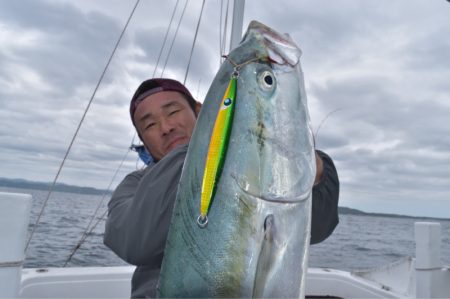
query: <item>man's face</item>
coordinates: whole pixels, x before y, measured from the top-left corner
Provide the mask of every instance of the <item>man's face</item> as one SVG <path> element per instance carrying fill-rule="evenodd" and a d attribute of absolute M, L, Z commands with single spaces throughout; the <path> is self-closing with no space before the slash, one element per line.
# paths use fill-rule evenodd
<path fill-rule="evenodd" d="M 136 127 L 146 147 L 150 152 L 153 157 L 157 160 L 161 159 L 177 146 L 189 143 L 196 121 L 196 117 L 188 102 L 181 93 L 173 91 L 162 91 L 147 97 L 137 106 L 134 116 Z"/>

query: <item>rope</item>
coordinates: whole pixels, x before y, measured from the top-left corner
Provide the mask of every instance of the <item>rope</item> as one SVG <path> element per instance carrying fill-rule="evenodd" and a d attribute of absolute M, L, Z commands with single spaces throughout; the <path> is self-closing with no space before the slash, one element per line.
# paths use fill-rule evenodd
<path fill-rule="evenodd" d="M 52 184 L 49 189 L 48 195 L 44 201 L 41 209 L 39 213 L 30 235 L 25 248 L 25 253 L 28 248 L 35 231 L 38 225 L 47 203 L 53 191 L 62 169 L 69 154 L 76 138 L 83 122 L 92 103 L 98 89 L 102 81 L 105 74 L 123 36 L 134 13 L 140 1 L 141 0 L 137 0 L 124 27 L 116 43 L 114 48 L 104 69 L 95 88 L 87 106 L 81 119 L 79 123 L 72 139 L 61 164 L 54 179 Z"/>
<path fill-rule="evenodd" d="M 188 0 L 186 0 L 185 5 L 183 9 L 182 14 L 181 16 L 174 36 L 167 56 L 165 62 L 163 69 L 161 73 L 161 77 L 163 77 L 164 73 L 166 67 L 171 54 L 172 49 L 177 35 L 180 27 L 181 22 L 184 16 L 185 11 L 188 3 Z"/>
<path fill-rule="evenodd" d="M 202 16 L 203 10 L 204 10 L 205 0 L 203 0 L 203 1 L 199 18 L 197 25 L 191 50 L 187 68 L 184 79 L 183 84 L 185 85 L 189 71 L 192 57 L 194 48 L 196 41 Z"/>
<path fill-rule="evenodd" d="M 122 167 L 130 151 L 130 147 L 129 147 L 126 153 L 123 157 L 119 166 L 116 170 L 107 188 L 98 204 L 94 213 L 91 218 L 89 223 L 84 231 L 82 236 L 77 244 L 74 248 L 62 267 L 65 267 L 72 258 L 76 252 L 81 246 L 84 242 L 87 237 L 93 230 L 97 225 L 99 221 L 89 230 L 90 227 L 106 197 L 107 193 L 111 190 L 111 187 L 118 173 Z M 104 217 L 106 213 L 105 212 L 102 217 L 99 218 L 101 219 Z"/>
<path fill-rule="evenodd" d="M 176 4 L 173 11 L 169 25 L 166 31 L 163 43 L 159 53 L 156 65 L 153 73 L 152 78 L 154 78 L 156 71 L 158 67 L 163 50 L 166 44 L 167 39 L 174 17 L 176 11 L 179 3 L 179 0 L 177 0 Z"/>

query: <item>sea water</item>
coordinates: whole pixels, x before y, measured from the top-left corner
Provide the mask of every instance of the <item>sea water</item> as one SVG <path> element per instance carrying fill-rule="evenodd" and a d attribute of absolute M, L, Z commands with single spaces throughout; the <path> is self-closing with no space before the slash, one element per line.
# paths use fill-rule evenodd
<path fill-rule="evenodd" d="M 97 207 L 100 203 L 99 213 L 94 219 L 93 223 L 99 221 L 97 226 L 81 245 L 67 265 L 68 267 L 81 266 L 110 266 L 127 265 L 103 244 L 103 234 L 105 220 L 100 217 L 105 212 L 109 196 L 54 192 L 49 199 L 34 234 L 27 251 L 24 267 L 29 268 L 56 267 L 62 267 L 66 262 L 83 235 Z M 309 263 L 310 267 L 324 267 L 349 271 L 356 270 L 365 270 L 388 264 L 407 257 L 414 257 L 415 253 L 414 228 L 414 222 L 423 220 L 419 219 L 367 216 L 346 214 L 340 216 L 339 224 L 331 236 L 322 243 L 311 246 Z M 47 195 L 47 191 L 1 187 L 0 192 L 26 193 L 33 195 L 32 211 L 30 222 L 30 231 L 34 224 Z M 441 259 L 444 265 L 450 266 L 450 220 L 434 220 L 441 224 Z"/>

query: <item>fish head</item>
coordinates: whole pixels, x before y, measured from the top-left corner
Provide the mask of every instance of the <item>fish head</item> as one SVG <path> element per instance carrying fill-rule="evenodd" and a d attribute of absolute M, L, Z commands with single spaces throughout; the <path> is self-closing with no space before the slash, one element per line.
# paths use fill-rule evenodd
<path fill-rule="evenodd" d="M 236 106 L 226 163 L 225 174 L 233 176 L 240 189 L 249 195 L 264 200 L 274 202 L 297 202 L 309 198 L 314 181 L 316 170 L 313 136 L 311 128 L 303 77 L 300 62 L 301 51 L 288 35 L 280 34 L 258 22 L 252 21 L 240 45 L 231 52 L 222 70 L 225 78 L 237 70 L 238 79 L 237 83 Z"/>

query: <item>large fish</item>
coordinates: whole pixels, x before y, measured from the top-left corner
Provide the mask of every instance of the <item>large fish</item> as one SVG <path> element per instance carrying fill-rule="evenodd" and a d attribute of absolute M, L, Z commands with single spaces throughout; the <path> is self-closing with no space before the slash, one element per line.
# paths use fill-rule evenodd
<path fill-rule="evenodd" d="M 161 271 L 158 290 L 159 297 L 295 297 L 304 296 L 304 285 L 308 256 L 312 189 L 316 170 L 312 133 L 302 73 L 299 60 L 301 52 L 289 36 L 280 34 L 253 20 L 239 46 L 231 52 L 221 67 L 212 84 L 206 97 L 191 140 L 181 178 Z M 212 131 L 231 78 L 237 78 L 234 113 L 226 153 L 207 215 L 208 223 L 199 223 L 202 182 Z"/>

